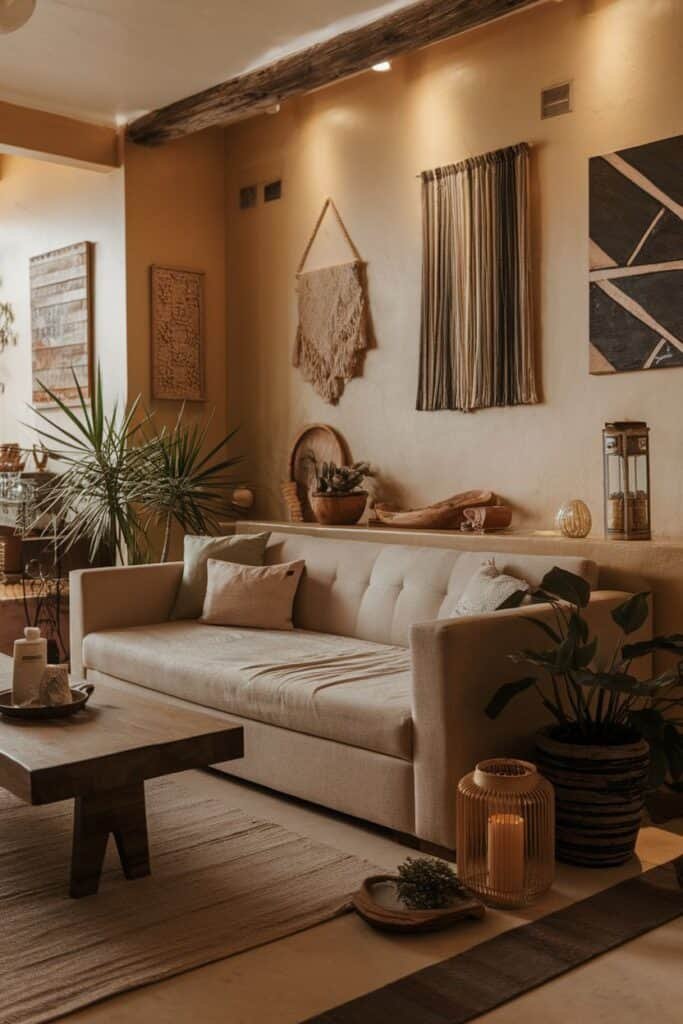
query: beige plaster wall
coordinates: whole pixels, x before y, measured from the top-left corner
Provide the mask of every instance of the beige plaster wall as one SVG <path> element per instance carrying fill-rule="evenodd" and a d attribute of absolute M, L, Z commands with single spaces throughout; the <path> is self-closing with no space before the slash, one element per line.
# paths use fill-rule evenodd
<path fill-rule="evenodd" d="M 645 418 L 652 428 L 654 527 L 659 537 L 683 535 L 683 368 L 594 378 L 588 375 L 587 162 L 590 156 L 683 132 L 683 4 L 676 0 L 568 0 L 537 8 L 395 61 L 391 74 L 367 74 L 288 103 L 277 116 L 262 117 L 227 130 L 229 409 L 242 422 L 258 491 L 257 513 L 267 518 L 283 515 L 279 490 L 291 437 L 305 421 L 327 421 L 343 431 L 356 458 L 369 458 L 379 469 L 385 494 L 409 504 L 429 502 L 472 487 L 491 487 L 515 505 L 517 524 L 547 528 L 560 502 L 575 495 L 587 499 L 601 532 L 602 475 L 599 432 L 605 419 Z M 416 172 L 522 140 L 533 143 L 533 228 L 542 405 L 468 413 L 415 411 L 419 328 L 421 245 L 420 186 Z M 325 404 L 289 365 L 296 320 L 294 283 L 298 260 L 326 195 L 333 196 L 360 251 L 367 261 L 377 347 L 367 354 L 364 375 L 348 386 L 338 408 Z M 575 111 L 566 117 L 542 121 L 539 114 L 541 88 L 572 79 Z M 243 212 L 237 208 L 238 186 L 283 176 L 283 200 Z M 349 255 L 331 228 L 314 251 L 309 267 Z"/>
<path fill-rule="evenodd" d="M 108 403 L 124 397 L 126 389 L 126 314 L 123 171 L 117 169 L 104 173 L 27 158 L 0 155 L 0 297 L 14 306 L 18 344 L 0 355 L 0 380 L 5 382 L 5 393 L 0 396 L 0 440 L 32 444 L 35 436 L 22 424 L 33 421 L 33 415 L 27 406 L 31 401 L 31 358 L 29 261 L 31 257 L 60 247 L 87 240 L 94 244 L 94 302 L 93 306 L 95 359 L 101 362 Z"/>
<path fill-rule="evenodd" d="M 224 170 L 225 166 L 224 133 L 213 129 L 158 148 L 146 148 L 127 143 L 125 147 L 125 211 L 128 343 L 128 392 L 130 400 L 140 393 L 147 407 L 154 409 L 159 422 L 173 423 L 182 403 L 151 400 L 150 289 L 150 267 L 155 264 L 205 272 L 205 335 L 207 402 L 187 405 L 187 418 L 201 419 L 215 410 L 210 434 L 217 438 L 223 433 L 227 421 L 226 376 L 225 237 L 226 227 Z"/>
<path fill-rule="evenodd" d="M 205 316 L 206 402 L 187 404 L 185 414 L 187 422 L 210 422 L 206 444 L 217 444 L 235 422 L 227 405 L 226 278 L 225 148 L 223 131 L 213 129 L 158 148 L 147 148 L 128 143 L 125 148 L 125 198 L 127 306 L 127 385 L 129 401 L 141 394 L 145 407 L 153 411 L 156 425 L 173 425 L 181 408 L 181 402 L 151 399 L 151 343 L 150 267 L 155 264 L 205 272 L 204 307 Z M 171 554 L 176 557 L 183 549 L 179 530 L 174 531 Z M 230 450 L 237 455 L 240 440 Z"/>

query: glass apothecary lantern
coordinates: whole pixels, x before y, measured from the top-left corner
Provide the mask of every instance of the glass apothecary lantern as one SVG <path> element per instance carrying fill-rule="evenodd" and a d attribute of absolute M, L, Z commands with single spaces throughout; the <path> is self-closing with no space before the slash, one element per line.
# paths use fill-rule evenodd
<path fill-rule="evenodd" d="M 608 539 L 629 540 L 648 540 L 651 536 L 650 474 L 649 463 L 649 429 L 643 421 L 619 421 L 605 424 L 603 433 L 604 487 L 605 513 L 605 534 Z"/>
<path fill-rule="evenodd" d="M 456 847 L 458 876 L 463 884 L 489 905 L 504 907 L 521 907 L 532 902 L 552 885 L 555 868 L 555 801 L 553 788 L 532 763 L 516 759 L 496 758 L 480 762 L 473 771 L 459 781 L 456 800 Z"/>

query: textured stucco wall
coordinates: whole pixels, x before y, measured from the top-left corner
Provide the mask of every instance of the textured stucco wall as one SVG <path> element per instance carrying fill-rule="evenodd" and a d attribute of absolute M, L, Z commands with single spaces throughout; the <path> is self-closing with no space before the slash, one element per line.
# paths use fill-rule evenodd
<path fill-rule="evenodd" d="M 395 61 L 391 74 L 366 74 L 285 104 L 278 116 L 265 116 L 226 130 L 230 419 L 242 421 L 258 496 L 257 513 L 274 518 L 284 513 L 279 493 L 291 438 L 305 421 L 326 421 L 343 431 L 356 458 L 368 458 L 379 468 L 384 494 L 407 504 L 427 503 L 468 488 L 491 487 L 515 506 L 517 524 L 547 528 L 559 503 L 575 495 L 588 501 L 601 531 L 602 473 L 599 435 L 605 419 L 644 418 L 652 428 L 653 525 L 658 536 L 683 535 L 683 368 L 598 377 L 588 375 L 587 323 L 588 157 L 683 132 L 683 5 L 677 0 L 568 0 L 534 9 Z M 415 412 L 420 307 L 421 231 L 419 171 L 523 140 L 532 143 L 533 190 L 532 207 L 540 382 L 543 401 L 539 406 L 486 410 L 472 414 Z M 348 386 L 338 408 L 325 404 L 289 364 L 296 323 L 295 271 L 308 236 L 326 195 L 333 196 L 367 265 L 377 345 L 366 357 L 364 375 Z M 540 89 L 572 79 L 575 111 L 564 118 L 540 120 Z M 237 210 L 238 186 L 283 178 L 283 199 L 245 212 Z M 314 250 L 310 266 L 349 256 L 331 227 Z"/>

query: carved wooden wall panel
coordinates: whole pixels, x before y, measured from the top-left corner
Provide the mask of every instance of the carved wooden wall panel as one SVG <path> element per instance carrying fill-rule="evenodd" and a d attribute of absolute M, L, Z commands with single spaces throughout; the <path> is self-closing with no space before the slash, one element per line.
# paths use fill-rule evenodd
<path fill-rule="evenodd" d="M 152 397 L 159 399 L 201 401 L 205 399 L 204 350 L 203 325 L 203 303 L 204 273 L 154 266 L 151 270 L 152 336 Z"/>

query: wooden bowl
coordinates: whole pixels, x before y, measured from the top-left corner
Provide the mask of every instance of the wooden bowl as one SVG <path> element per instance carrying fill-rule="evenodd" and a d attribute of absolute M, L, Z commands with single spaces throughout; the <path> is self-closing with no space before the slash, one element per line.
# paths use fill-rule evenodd
<path fill-rule="evenodd" d="M 408 908 L 398 900 L 395 887 L 397 876 L 382 873 L 365 879 L 360 890 L 352 898 L 352 904 L 360 916 L 372 926 L 380 930 L 409 933 L 434 931 L 448 927 L 462 920 L 470 918 L 478 919 L 484 916 L 485 910 L 484 904 L 469 893 L 455 899 L 449 907 L 430 910 L 416 910 Z"/>
<path fill-rule="evenodd" d="M 34 721 L 62 718 L 73 715 L 84 708 L 94 689 L 93 684 L 84 684 L 80 687 L 71 687 L 72 700 L 71 704 L 55 705 L 17 706 L 12 703 L 12 690 L 0 692 L 0 715 L 12 718 L 17 718 Z"/>
<path fill-rule="evenodd" d="M 311 506 L 317 522 L 326 525 L 352 525 L 358 522 L 364 512 L 368 495 L 364 490 L 341 495 L 331 495 L 315 491 L 310 497 Z"/>

